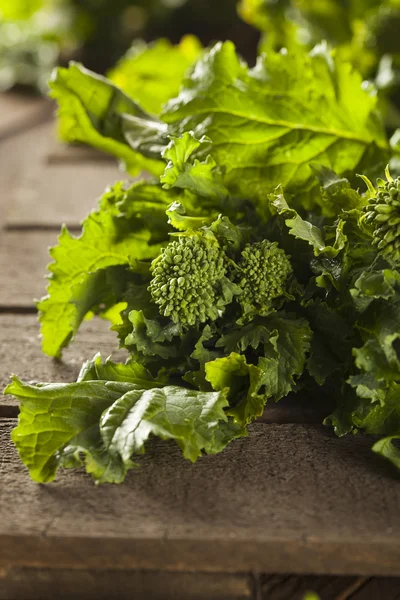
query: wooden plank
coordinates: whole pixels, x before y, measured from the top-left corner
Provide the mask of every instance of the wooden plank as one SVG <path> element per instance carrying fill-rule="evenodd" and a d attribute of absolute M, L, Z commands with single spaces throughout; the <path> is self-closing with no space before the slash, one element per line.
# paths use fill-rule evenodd
<path fill-rule="evenodd" d="M 313 592 L 319 596 L 324 600 L 347 600 L 351 595 L 355 591 L 369 579 L 367 577 L 360 577 L 308 576 L 300 577 L 292 575 L 262 575 L 260 578 L 259 596 L 260 600 L 302 600 L 307 592 Z M 398 581 L 395 577 L 392 581 Z"/>
<path fill-rule="evenodd" d="M 220 573 L 175 573 L 159 571 L 130 571 L 90 570 L 30 569 L 14 569 L 0 577 L 0 600 L 53 600 L 56 592 L 57 600 L 117 600 L 142 600 L 146 599 L 157 600 L 245 600 L 252 598 L 250 578 L 246 575 Z"/>
<path fill-rule="evenodd" d="M 128 356 L 126 352 L 118 349 L 118 341 L 114 332 L 109 331 L 109 325 L 106 321 L 98 319 L 84 323 L 73 345 L 64 352 L 63 359 L 59 361 L 53 360 L 43 355 L 41 351 L 39 336 L 39 326 L 35 315 L 28 315 L 0 314 L 0 394 L 9 381 L 9 377 L 13 372 L 25 381 L 69 382 L 75 380 L 83 363 L 100 351 L 104 359 L 112 353 L 116 359 L 123 360 Z M 5 398 L 0 396 L 0 417 L 17 415 L 15 408 L 18 403 L 10 397 Z M 14 406 L 14 410 L 9 409 Z"/>
<path fill-rule="evenodd" d="M 26 94 L 21 94 L 13 92 L 9 92 L 0 94 L 0 141 L 1 141 L 18 134 L 27 129 L 33 127 L 42 122 L 51 118 L 53 111 L 53 104 L 48 100 L 39 96 L 35 96 Z"/>
<path fill-rule="evenodd" d="M 8 228 L 58 228 L 62 223 L 75 228 L 83 218 L 91 211 L 96 208 L 98 198 L 102 195 L 107 187 L 120 180 L 128 180 L 128 176 L 120 171 L 115 163 L 93 164 L 78 164 L 67 167 L 63 165 L 52 166 L 35 171 L 30 169 L 19 178 L 19 185 L 13 189 L 13 197 L 6 213 L 6 224 Z"/>
<path fill-rule="evenodd" d="M 59 164 L 48 165 L 48 149 L 53 143 L 55 125 L 51 122 L 45 124 L 8 141 L 0 146 L 1 171 L 5 179 L 0 185 L 4 215 L 3 220 L 7 228 L 58 228 L 62 223 L 76 227 L 86 214 L 95 208 L 97 199 L 107 187 L 116 181 L 129 179 L 127 175 L 119 170 L 115 161 L 95 163 L 78 163 L 67 166 Z"/>
<path fill-rule="evenodd" d="M 12 232 L 3 232 L 0 238 L 0 262 L 2 266 L 0 273 L 0 307 L 34 308 L 33 298 L 39 298 L 45 294 L 47 283 L 45 279 L 46 267 L 50 260 L 47 247 L 54 245 L 57 241 L 57 232 L 24 232 L 14 231 Z"/>
<path fill-rule="evenodd" d="M 388 465 L 370 452 L 372 438 L 350 436 L 340 440 L 322 427 L 294 425 L 252 425 L 248 438 L 234 442 L 222 454 L 203 458 L 195 466 L 183 460 L 178 449 L 172 443 L 153 440 L 148 444 L 148 453 L 139 459 L 141 468 L 129 474 L 125 485 L 95 487 L 89 477 L 80 472 L 61 472 L 55 484 L 40 486 L 30 481 L 9 440 L 14 420 L 1 419 L 0 424 L 1 463 L 0 514 L 7 516 L 0 523 L 0 568 L 47 567 L 90 569 L 123 569 L 219 572 L 254 572 L 380 575 L 400 575 L 400 488 L 398 479 Z"/>

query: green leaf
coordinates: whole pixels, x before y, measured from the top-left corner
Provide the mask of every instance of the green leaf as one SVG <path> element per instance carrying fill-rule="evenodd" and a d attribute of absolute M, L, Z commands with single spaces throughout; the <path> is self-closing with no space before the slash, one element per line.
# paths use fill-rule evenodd
<path fill-rule="evenodd" d="M 343 232 L 344 224 L 344 220 L 339 220 L 335 229 L 335 237 L 333 245 L 326 245 L 324 232 L 317 227 L 309 222 L 304 220 L 294 209 L 289 207 L 284 197 L 282 187 L 279 185 L 274 194 L 270 197 L 272 206 L 277 210 L 278 214 L 284 216 L 286 225 L 289 229 L 289 234 L 296 238 L 307 242 L 313 249 L 315 256 L 325 255 L 329 258 L 335 258 L 345 246 L 347 238 Z"/>
<path fill-rule="evenodd" d="M 221 451 L 226 444 L 244 432 L 228 423 L 224 410 L 228 403 L 224 392 L 200 392 L 175 386 L 142 390 L 130 382 L 84 381 L 71 384 L 52 384 L 28 385 L 14 378 L 4 393 L 15 395 L 21 401 L 21 411 L 17 428 L 12 432 L 12 438 L 24 463 L 35 481 L 48 482 L 54 479 L 58 467 L 72 468 L 85 464 L 87 472 L 92 474 L 97 483 L 119 483 L 123 481 L 128 470 L 135 466 L 132 460 L 133 455 L 143 453 L 149 436 L 155 435 L 164 440 L 173 439 L 181 449 L 184 457 L 194 462 L 204 452 L 213 453 Z"/>
<path fill-rule="evenodd" d="M 205 364 L 206 379 L 210 382 L 214 390 L 221 391 L 227 389 L 229 390 L 230 404 L 234 406 L 229 409 L 228 413 L 239 426 L 245 426 L 263 413 L 265 402 L 264 396 L 257 394 L 260 385 L 259 383 L 261 372 L 255 365 L 247 364 L 245 356 L 235 353 L 231 353 L 228 357 L 218 358 L 211 362 Z"/>
<path fill-rule="evenodd" d="M 160 321 L 146 318 L 142 310 L 132 310 L 129 314 L 129 319 L 133 326 L 133 331 L 125 338 L 125 344 L 133 353 L 132 345 L 137 352 L 146 356 L 158 356 L 165 359 L 176 357 L 178 353 L 178 347 L 170 342 L 176 337 L 182 335 L 182 327 L 179 323 L 175 323 L 166 319 L 161 322 Z"/>
<path fill-rule="evenodd" d="M 169 133 L 178 136 L 189 130 L 194 131 L 197 137 L 206 136 L 212 141 L 212 156 L 217 163 L 226 167 L 224 183 L 232 193 L 264 201 L 278 184 L 298 195 L 302 190 L 307 192 L 319 185 L 312 172 L 310 164 L 316 162 L 336 172 L 338 176 L 374 168 L 388 157 L 389 148 L 382 125 L 377 116 L 377 98 L 362 88 L 362 77 L 347 64 L 321 47 L 308 54 L 300 49 L 294 53 L 275 53 L 271 51 L 262 56 L 254 69 L 250 69 L 239 59 L 231 42 L 218 44 L 200 59 L 190 78 L 186 78 L 179 96 L 168 104 L 161 117 L 169 124 Z"/>
<path fill-rule="evenodd" d="M 54 479 L 58 467 L 68 454 L 69 462 L 66 466 L 77 466 L 81 463 L 80 453 L 84 453 L 87 461 L 86 469 L 98 481 L 121 482 L 126 474 L 126 467 L 102 448 L 100 435 L 99 424 L 102 413 L 126 392 L 136 388 L 133 384 L 113 383 L 97 381 L 67 384 L 42 384 L 35 386 L 24 383 L 14 376 L 12 383 L 6 388 L 5 393 L 13 395 L 19 399 L 21 408 L 18 425 L 12 432 L 12 439 L 18 450 L 21 459 L 28 469 L 33 480 L 40 482 L 48 482 Z"/>
<path fill-rule="evenodd" d="M 134 384 L 142 389 L 150 389 L 154 387 L 162 387 L 168 383 L 167 381 L 160 381 L 160 379 L 155 380 L 149 371 L 142 365 L 130 358 L 125 364 L 113 362 L 109 356 L 104 363 L 99 353 L 91 360 L 86 362 L 82 367 L 77 382 L 101 380 L 104 381 L 125 382 Z"/>
<path fill-rule="evenodd" d="M 184 457 L 194 462 L 205 452 L 213 452 L 215 445 L 215 432 L 219 425 L 219 421 L 228 421 L 223 409 L 228 405 L 225 394 L 221 392 L 200 392 L 174 386 L 168 386 L 163 388 L 144 391 L 140 390 L 129 392 L 116 401 L 103 415 L 100 423 L 103 442 L 111 455 L 116 455 L 127 465 L 132 455 L 143 452 L 145 443 L 151 434 L 165 440 L 174 439 L 181 449 Z"/>
<path fill-rule="evenodd" d="M 186 132 L 180 137 L 171 137 L 171 141 L 163 153 L 163 157 L 168 163 L 166 168 L 160 179 L 166 189 L 175 187 L 185 189 L 200 196 L 222 198 L 228 195 L 228 191 L 222 182 L 222 175 L 221 170 L 211 155 L 207 155 L 206 159 L 203 161 L 191 158 L 194 152 L 205 147 L 209 147 L 209 140 L 204 135 L 199 141 L 192 132 Z"/>
<path fill-rule="evenodd" d="M 176 229 L 180 231 L 195 230 L 205 226 L 210 225 L 213 220 L 213 215 L 195 216 L 187 215 L 185 207 L 179 202 L 175 202 L 167 209 L 166 214 L 168 217 L 168 222 Z"/>
<path fill-rule="evenodd" d="M 399 295 L 400 281 L 400 274 L 393 270 L 389 269 L 384 269 L 380 271 L 375 270 L 363 271 L 354 284 L 354 288 L 350 289 L 350 293 L 356 307 L 360 312 L 364 310 L 375 300 L 381 298 L 385 300 L 389 300 Z"/>
<path fill-rule="evenodd" d="M 142 220 L 139 204 L 136 216 L 129 219 L 119 217 L 115 204 L 129 195 L 134 203 L 135 192 L 150 184 L 143 183 L 132 187 L 126 193 L 122 183 L 118 183 L 102 196 L 98 211 L 91 212 L 83 223 L 82 234 L 78 237 L 72 236 L 65 227 L 59 236 L 58 245 L 49 250 L 54 262 L 49 265 L 50 279 L 48 294 L 38 303 L 43 341 L 43 350 L 47 355 L 59 357 L 63 348 L 70 342 L 88 311 L 103 302 L 112 305 L 118 300 L 115 296 L 114 289 L 121 289 L 130 278 L 119 271 L 109 269 L 118 265 L 128 265 L 132 259 L 150 259 L 157 255 L 161 247 L 159 243 L 152 243 L 152 233 L 148 228 L 149 223 Z M 153 214 L 157 209 L 163 214 L 166 206 L 153 204 Z"/>
<path fill-rule="evenodd" d="M 356 365 L 360 370 L 373 375 L 377 381 L 396 381 L 400 379 L 400 358 L 398 352 L 400 333 L 400 305 L 381 301 L 371 305 L 369 309 L 364 312 L 357 324 L 364 342 L 362 347 L 353 349 Z"/>
<path fill-rule="evenodd" d="M 311 343 L 311 351 L 307 363 L 307 370 L 319 385 L 323 385 L 330 376 L 337 372 L 341 373 L 347 370 L 353 361 L 352 354 L 352 348 L 355 343 L 355 333 L 351 322 L 347 322 L 343 316 L 336 310 L 321 300 L 310 301 L 305 304 L 306 315 L 313 332 Z"/>
<path fill-rule="evenodd" d="M 193 35 L 186 35 L 178 45 L 174 46 L 166 39 L 160 39 L 153 43 L 148 45 L 143 42 L 136 42 L 127 53 L 108 74 L 111 81 L 131 98 L 140 104 L 146 111 L 156 114 L 160 114 L 163 104 L 177 95 L 184 76 L 187 70 L 198 58 L 202 50 L 200 42 Z"/>
<path fill-rule="evenodd" d="M 269 343 L 264 346 L 263 355 L 259 357 L 258 366 L 263 373 L 259 382 L 260 386 L 265 386 L 264 391 L 266 397 L 277 401 L 291 392 L 296 390 L 296 381 L 302 374 L 304 370 L 308 353 L 310 349 L 310 344 L 312 333 L 308 323 L 305 319 L 295 319 L 288 316 L 281 316 L 277 313 L 266 318 L 266 325 L 270 333 Z"/>
<path fill-rule="evenodd" d="M 392 443 L 399 440 L 400 440 L 400 435 L 395 436 L 389 436 L 382 439 L 377 442 L 373 445 L 372 450 L 379 455 L 388 460 L 400 471 L 400 448 Z"/>
<path fill-rule="evenodd" d="M 254 389 L 258 394 L 261 388 L 264 399 L 272 398 L 277 401 L 296 389 L 296 379 L 302 375 L 310 347 L 312 333 L 308 323 L 305 319 L 296 319 L 284 313 L 273 313 L 267 317 L 255 319 L 252 323 L 238 329 L 234 329 L 220 338 L 216 343 L 216 347 L 222 347 L 236 357 L 236 352 L 244 352 L 250 348 L 257 351 L 257 359 L 258 378 Z"/>
<path fill-rule="evenodd" d="M 56 69 L 50 82 L 51 96 L 59 102 L 58 119 L 59 134 L 64 141 L 70 143 L 83 143 L 113 155 L 124 162 L 128 171 L 133 175 L 145 170 L 158 176 L 162 171 L 163 165 L 159 156 L 159 160 L 146 157 L 132 149 L 126 142 L 124 131 L 124 118 L 131 117 L 131 130 L 135 122 L 144 139 L 148 142 L 155 134 L 157 139 L 165 128 L 163 124 L 141 109 L 132 99 L 103 77 L 89 71 L 79 64 L 71 62 L 68 68 L 61 68 Z M 141 119 L 147 124 L 144 130 L 140 125 Z"/>

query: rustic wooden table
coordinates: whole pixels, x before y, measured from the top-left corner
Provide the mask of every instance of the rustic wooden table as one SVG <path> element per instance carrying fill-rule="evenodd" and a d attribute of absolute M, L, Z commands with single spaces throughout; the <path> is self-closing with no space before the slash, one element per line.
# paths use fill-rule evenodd
<path fill-rule="evenodd" d="M 222 455 L 204 458 L 194 466 L 184 461 L 172 444 L 153 442 L 143 460 L 144 468 L 130 474 L 125 485 L 96 487 L 83 472 L 63 472 L 54 484 L 43 486 L 31 482 L 8 437 L 19 415 L 16 402 L 2 397 L 0 413 L 0 599 L 44 600 L 52 598 L 230 600 L 244 599 L 301 600 L 308 589 L 318 592 L 323 600 L 400 599 L 400 513 L 400 480 L 393 470 L 370 452 L 372 439 L 364 436 L 339 440 L 320 424 L 323 407 L 283 403 L 268 409 L 262 422 L 252 425 L 249 438 L 232 444 Z M 54 139 L 53 107 L 46 101 L 3 95 L 0 99 L 0 384 L 3 389 L 12 371 L 27 380 L 72 381 L 82 362 L 100 350 L 106 356 L 116 345 L 104 322 L 88 322 L 60 363 L 41 356 L 33 298 L 42 295 L 48 246 L 54 244 L 62 221 L 78 231 L 79 220 L 90 210 L 105 186 L 122 177 L 114 163 L 84 149 L 77 151 L 56 146 Z"/>

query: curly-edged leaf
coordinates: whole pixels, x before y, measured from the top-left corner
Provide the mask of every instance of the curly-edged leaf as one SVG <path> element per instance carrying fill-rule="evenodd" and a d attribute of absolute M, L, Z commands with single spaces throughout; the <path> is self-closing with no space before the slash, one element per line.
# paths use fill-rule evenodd
<path fill-rule="evenodd" d="M 130 129 L 143 137 L 143 143 L 151 143 L 154 137 L 158 140 L 159 137 L 166 128 L 163 124 L 141 109 L 137 103 L 106 79 L 86 69 L 77 63 L 71 62 L 68 68 L 59 68 L 54 71 L 50 84 L 51 96 L 59 103 L 58 118 L 59 134 L 64 141 L 71 143 L 76 142 L 90 145 L 100 150 L 113 155 L 124 162 L 130 173 L 136 174 L 143 170 L 158 175 L 162 172 L 163 164 L 161 157 L 147 158 L 130 147 L 125 140 L 124 127 L 124 118 L 130 117 Z"/>
<path fill-rule="evenodd" d="M 300 49 L 296 52 L 276 53 L 271 51 L 262 56 L 254 69 L 250 69 L 239 59 L 231 42 L 219 43 L 199 60 L 190 78 L 186 78 L 178 98 L 169 102 L 161 117 L 169 124 L 169 133 L 178 136 L 191 129 L 198 138 L 205 134 L 212 142 L 212 155 L 215 161 L 226 168 L 224 183 L 232 193 L 264 201 L 279 183 L 296 194 L 318 187 L 318 183 L 309 165 L 314 162 L 330 168 L 340 177 L 348 173 L 374 168 L 388 157 L 389 147 L 383 127 L 377 115 L 377 97 L 362 88 L 362 78 L 345 62 L 320 47 L 308 54 Z M 204 158 L 204 153 L 198 151 L 198 159 Z"/>
<path fill-rule="evenodd" d="M 296 388 L 295 379 L 300 376 L 303 372 L 307 355 L 309 351 L 312 334 L 309 324 L 306 319 L 297 319 L 284 313 L 273 313 L 267 317 L 259 318 L 240 328 L 234 329 L 223 336 L 216 342 L 216 347 L 223 347 L 226 352 L 244 352 L 250 348 L 256 351 L 259 358 L 257 365 L 261 372 L 259 387 L 264 386 L 264 393 L 266 398 L 273 397 L 275 402 Z"/>
<path fill-rule="evenodd" d="M 49 251 L 54 261 L 49 265 L 50 279 L 48 294 L 38 303 L 43 341 L 43 351 L 50 356 L 60 356 L 62 350 L 74 336 L 86 314 L 95 306 L 104 303 L 111 306 L 118 300 L 114 290 L 121 290 L 129 279 L 128 274 L 124 275 L 124 270 L 115 270 L 115 266 L 128 266 L 133 259 L 153 259 L 159 252 L 161 245 L 152 239 L 153 233 L 148 229 L 149 223 L 141 217 L 140 203 L 137 207 L 136 217 L 132 216 L 128 219 L 119 217 L 115 205 L 127 195 L 134 198 L 136 190 L 140 190 L 149 184 L 144 183 L 134 186 L 126 193 L 122 184 L 118 183 L 103 195 L 98 210 L 90 213 L 83 223 L 82 235 L 76 237 L 63 228 L 57 245 Z M 164 214 L 165 206 L 158 205 L 159 213 Z M 154 203 L 153 215 L 158 207 Z"/>
<path fill-rule="evenodd" d="M 396 381 L 400 379 L 400 360 L 399 351 L 400 329 L 400 305 L 381 301 L 372 305 L 362 315 L 357 324 L 364 342 L 364 346 L 353 349 L 356 366 L 361 370 L 374 376 L 377 381 Z"/>
<path fill-rule="evenodd" d="M 387 300 L 398 298 L 400 285 L 400 273 L 391 269 L 385 269 L 381 270 L 375 270 L 363 271 L 354 283 L 354 287 L 350 291 L 351 296 L 358 311 L 363 312 L 375 300 L 380 298 Z"/>
<path fill-rule="evenodd" d="M 160 114 L 163 104 L 177 95 L 184 76 L 189 67 L 197 60 L 202 50 L 200 42 L 193 35 L 186 35 L 178 45 L 173 45 L 166 39 L 160 39 L 153 43 L 136 42 L 127 53 L 108 74 L 110 80 L 131 98 L 140 104 L 146 111 L 156 114 Z"/>
<path fill-rule="evenodd" d="M 344 220 L 339 220 L 335 227 L 333 245 L 326 244 L 326 233 L 316 226 L 305 220 L 292 208 L 287 203 L 283 194 L 282 186 L 278 186 L 274 194 L 270 196 L 270 200 L 273 207 L 277 210 L 278 214 L 284 217 L 285 223 L 289 230 L 289 234 L 296 238 L 307 242 L 313 249 L 315 257 L 322 255 L 328 258 L 335 258 L 345 246 L 347 238 L 343 231 L 344 225 Z"/>
<path fill-rule="evenodd" d="M 178 353 L 178 346 L 171 343 L 174 338 L 182 334 L 182 326 L 178 323 L 166 320 L 163 323 L 158 320 L 146 318 L 142 310 L 132 310 L 129 314 L 129 319 L 132 324 L 133 328 L 132 332 L 125 338 L 125 345 L 133 352 L 133 347 L 138 352 L 146 356 L 158 356 L 164 359 L 176 357 Z"/>
<path fill-rule="evenodd" d="M 336 217 L 341 210 L 350 210 L 359 208 L 364 202 L 362 197 L 358 191 L 353 189 L 347 179 L 343 177 L 338 177 L 337 174 L 328 168 L 314 163 L 310 165 L 313 172 L 316 176 L 321 185 L 321 204 L 323 209 L 323 213 L 328 216 Z"/>
<path fill-rule="evenodd" d="M 328 378 L 336 372 L 346 370 L 352 363 L 352 348 L 355 343 L 355 333 L 351 323 L 347 322 L 339 312 L 320 300 L 310 301 L 305 304 L 306 315 L 313 332 L 311 343 L 311 350 L 310 355 L 307 361 L 307 370 L 319 385 L 323 385 Z"/>
<path fill-rule="evenodd" d="M 202 161 L 192 157 L 194 152 L 210 146 L 208 138 L 204 136 L 198 140 L 192 132 L 186 132 L 180 137 L 171 137 L 171 141 L 163 153 L 164 160 L 168 161 L 166 169 L 160 179 L 166 189 L 175 187 L 185 189 L 195 194 L 206 197 L 214 198 L 224 198 L 229 193 L 222 181 L 222 173 L 216 162 L 211 155 L 207 155 L 206 159 Z"/>
<path fill-rule="evenodd" d="M 82 367 L 77 382 L 88 381 L 93 381 L 98 380 L 133 383 L 142 389 L 150 389 L 154 387 L 162 387 L 168 383 L 167 380 L 155 379 L 149 371 L 142 365 L 130 358 L 124 363 L 117 363 L 108 358 L 103 362 L 99 353 L 91 360 L 86 362 Z"/>
<path fill-rule="evenodd" d="M 214 218 L 214 216 L 209 214 L 202 216 L 195 216 L 186 214 L 186 208 L 179 202 L 175 202 L 167 209 L 166 214 L 168 217 L 168 222 L 176 229 L 180 231 L 196 230 L 202 227 L 210 225 Z"/>
<path fill-rule="evenodd" d="M 261 373 L 259 368 L 251 364 L 247 364 L 245 356 L 235 353 L 231 353 L 228 357 L 218 358 L 211 362 L 205 364 L 206 379 L 211 383 L 213 390 L 223 390 L 228 389 L 231 408 L 229 409 L 228 414 L 233 417 L 235 423 L 241 426 L 245 426 L 263 413 L 266 397 L 257 393 L 260 386 L 260 381 Z"/>
<path fill-rule="evenodd" d="M 155 435 L 165 440 L 174 439 L 185 457 L 194 462 L 204 452 L 214 453 L 220 451 L 234 438 L 245 433 L 229 423 L 224 410 L 229 403 L 224 392 L 200 392 L 175 386 L 147 389 L 139 389 L 135 384 L 124 382 L 86 381 L 70 384 L 41 384 L 32 386 L 15 378 L 5 391 L 17 397 L 21 403 L 21 411 L 17 428 L 12 432 L 12 438 L 24 463 L 35 481 L 46 482 L 53 480 L 59 467 L 75 468 L 83 464 L 97 483 L 119 483 L 123 481 L 128 470 L 134 466 L 133 455 L 143 453 L 149 436 Z"/>
<path fill-rule="evenodd" d="M 267 398 L 272 398 L 277 401 L 292 391 L 296 391 L 296 381 L 303 373 L 310 348 L 312 333 L 307 320 L 291 318 L 287 316 L 281 316 L 277 313 L 265 318 L 270 334 L 269 344 L 264 345 L 264 350 L 258 361 L 258 367 L 263 371 L 259 383 L 263 388 L 263 392 Z"/>

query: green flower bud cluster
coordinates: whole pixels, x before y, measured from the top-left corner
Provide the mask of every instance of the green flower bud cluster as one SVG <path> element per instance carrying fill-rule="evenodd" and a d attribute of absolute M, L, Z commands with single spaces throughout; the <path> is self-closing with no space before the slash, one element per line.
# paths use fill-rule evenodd
<path fill-rule="evenodd" d="M 270 311 L 273 305 L 274 300 L 287 294 L 288 281 L 293 271 L 289 258 L 276 242 L 264 241 L 252 244 L 247 244 L 242 253 L 242 257 L 238 265 L 241 277 L 238 283 L 243 292 L 239 298 L 245 313 L 256 313 L 262 315 Z"/>
<path fill-rule="evenodd" d="M 220 281 L 226 274 L 225 254 L 219 247 L 217 243 L 200 236 L 182 237 L 170 243 L 153 263 L 151 270 L 153 275 L 149 288 L 153 300 L 158 306 L 161 314 L 185 326 L 191 326 L 211 320 L 216 320 L 220 315 L 221 302 L 220 291 Z"/>
<path fill-rule="evenodd" d="M 372 231 L 372 242 L 380 251 L 383 256 L 393 262 L 400 263 L 400 177 L 394 180 L 390 178 L 386 183 L 381 180 L 380 185 L 376 191 L 375 197 L 370 198 L 368 203 L 363 209 L 363 215 L 360 221 Z"/>

